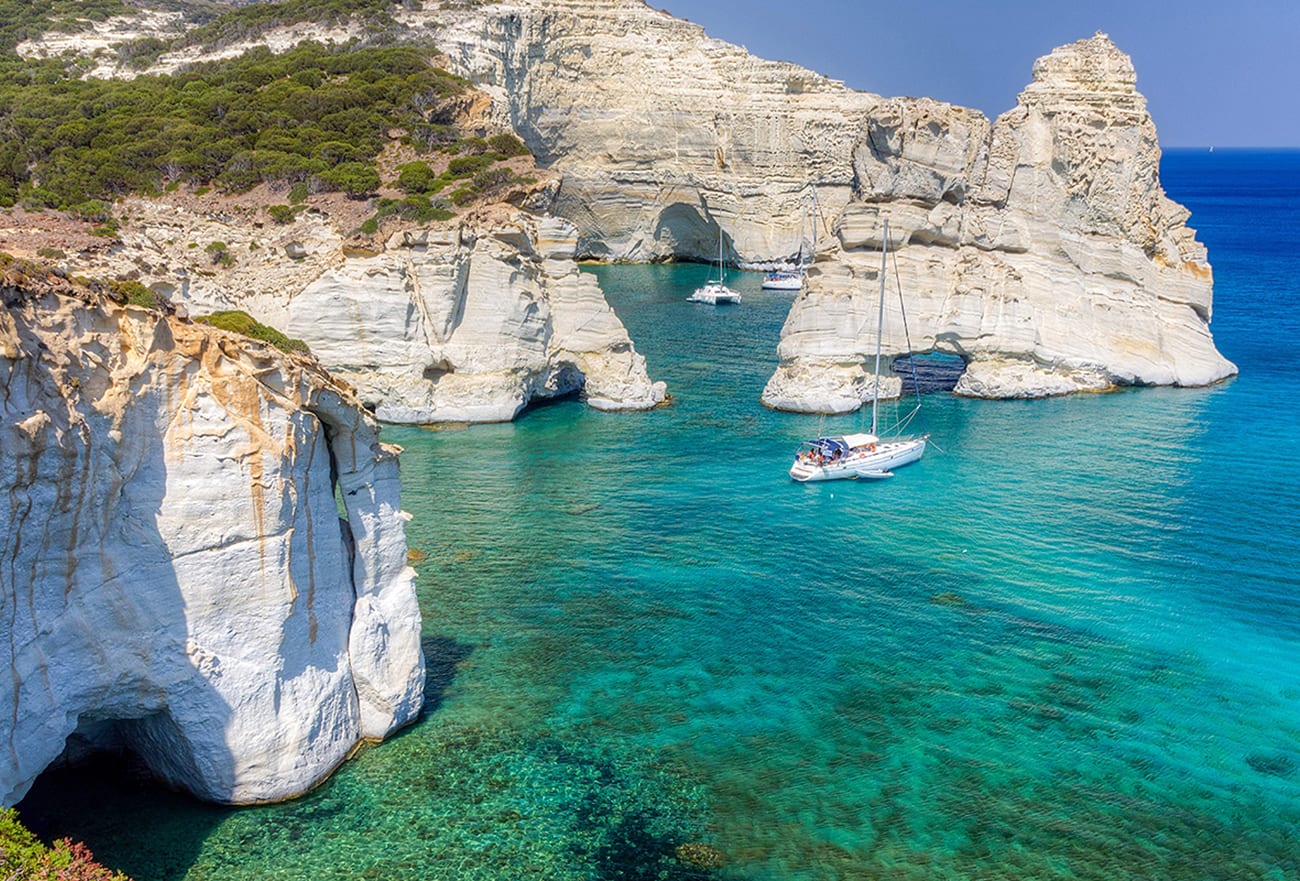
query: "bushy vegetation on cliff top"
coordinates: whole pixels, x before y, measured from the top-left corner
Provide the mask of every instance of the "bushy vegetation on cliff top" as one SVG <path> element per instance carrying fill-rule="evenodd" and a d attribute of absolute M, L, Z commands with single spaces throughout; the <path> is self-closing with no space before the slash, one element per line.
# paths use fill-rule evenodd
<path fill-rule="evenodd" d="M 372 164 L 394 127 L 420 135 L 429 124 L 424 114 L 466 87 L 463 81 L 428 64 L 423 51 L 408 47 L 369 48 L 346 52 L 310 43 L 278 56 L 262 48 L 226 62 L 203 65 L 173 76 L 144 76 L 131 80 L 78 80 L 55 76 L 32 82 L 22 71 L 0 77 L 0 204 L 11 205 L 21 198 L 32 206 L 67 209 L 91 199 L 156 192 L 171 182 L 208 183 L 235 193 L 264 182 L 316 181 L 319 188 L 362 194 L 378 185 Z"/>
<path fill-rule="evenodd" d="M 0 39 L 0 89 L 0 204 L 76 211 L 80 214 L 128 193 L 153 194 L 181 183 L 239 193 L 262 183 L 305 186 L 312 191 L 339 191 L 358 197 L 374 193 L 382 183 L 375 159 L 395 135 L 421 152 L 473 153 L 472 168 L 458 168 L 425 187 L 403 186 L 409 198 L 395 210 L 427 219 L 447 213 L 428 198 L 454 179 L 466 182 L 451 195 L 457 204 L 516 180 L 505 168 L 488 173 L 487 165 L 526 151 L 512 135 L 507 144 L 460 137 L 454 127 L 454 98 L 469 88 L 465 81 L 428 63 L 432 48 L 407 45 L 327 46 L 307 42 L 279 56 L 259 47 L 237 58 L 195 66 L 174 75 L 148 75 L 129 80 L 79 79 L 86 59 L 22 60 L 12 50 L 17 40 L 38 32 L 36 16 L 70 15 L 70 0 L 37 0 Z M 219 16 L 169 46 L 251 38 L 271 27 L 306 20 L 318 22 L 358 17 L 370 27 L 391 24 L 389 0 L 288 0 L 242 7 Z M 116 0 L 89 0 L 83 6 L 102 18 L 125 11 Z M 9 7 L 20 0 L 0 0 L 0 21 Z M 385 34 L 368 31 L 370 42 L 384 42 Z M 139 45 L 129 44 L 119 52 L 146 52 Z"/>

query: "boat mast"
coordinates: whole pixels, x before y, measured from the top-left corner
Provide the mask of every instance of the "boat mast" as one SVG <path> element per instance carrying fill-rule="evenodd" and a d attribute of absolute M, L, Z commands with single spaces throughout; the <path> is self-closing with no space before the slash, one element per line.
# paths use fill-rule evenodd
<path fill-rule="evenodd" d="M 872 412 L 871 435 L 877 435 L 877 416 L 880 382 L 880 370 L 883 326 L 883 311 L 886 285 L 887 251 L 889 236 L 888 218 L 883 221 L 882 254 L 880 277 L 880 293 L 878 311 L 877 334 L 875 358 L 875 383 L 872 402 Z"/>
<path fill-rule="evenodd" d="M 719 221 L 718 270 L 719 284 L 725 284 L 725 271 L 723 259 L 723 230 Z"/>

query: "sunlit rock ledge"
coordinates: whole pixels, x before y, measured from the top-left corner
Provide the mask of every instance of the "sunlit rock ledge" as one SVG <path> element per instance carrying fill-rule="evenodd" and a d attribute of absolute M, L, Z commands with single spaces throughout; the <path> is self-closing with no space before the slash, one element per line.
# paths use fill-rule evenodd
<path fill-rule="evenodd" d="M 504 207 L 446 225 L 402 228 L 370 253 L 353 250 L 337 224 L 322 213 L 306 212 L 287 225 L 265 225 L 238 214 L 222 217 L 143 198 L 124 202 L 133 219 L 112 251 L 80 256 L 77 271 L 108 277 L 134 277 L 194 315 L 238 308 L 304 342 L 331 373 L 353 385 L 361 401 L 383 421 L 410 423 L 509 421 L 531 402 L 579 392 L 591 407 L 604 410 L 647 410 L 666 400 L 665 384 L 652 381 L 623 324 L 609 306 L 595 276 L 581 271 L 575 258 L 578 230 L 568 221 Z M 218 268 L 189 242 L 226 242 L 234 264 Z"/>
<path fill-rule="evenodd" d="M 887 99 L 853 90 L 795 65 L 764 61 L 636 0 L 520 0 L 464 7 L 448 4 L 422 13 L 456 70 L 487 90 L 542 163 L 564 178 L 552 208 L 579 227 L 579 255 L 614 260 L 709 259 L 721 230 L 728 261 L 755 267 L 791 260 L 808 226 L 816 187 L 820 237 L 817 261 L 783 328 L 777 368 L 762 398 L 780 409 L 836 413 L 858 407 L 870 392 L 881 229 L 888 217 L 912 335 L 912 350 L 955 353 L 969 364 L 956 393 L 986 397 L 1031 397 L 1145 384 L 1205 385 L 1236 373 L 1209 335 L 1213 272 L 1183 208 L 1167 198 L 1159 183 L 1159 146 L 1131 61 L 1102 34 L 1059 49 L 1039 60 L 1017 106 L 992 122 L 976 111 L 926 99 Z M 886 355 L 908 351 L 896 303 L 884 329 Z M 891 372 L 882 388 L 899 388 Z"/>
<path fill-rule="evenodd" d="M 158 776 L 207 800 L 235 803 L 275 801 L 302 793 L 326 777 L 361 739 L 380 738 L 414 719 L 421 706 L 424 674 L 412 570 L 407 567 L 396 449 L 379 443 L 376 425 L 349 390 L 310 361 L 250 340 L 134 307 L 120 306 L 56 278 L 14 277 L 4 279 L 0 329 L 0 559 L 6 607 L 0 630 L 11 676 L 0 692 L 6 751 L 0 766 L 0 804 L 14 804 L 49 764 L 99 749 L 135 751 Z"/>

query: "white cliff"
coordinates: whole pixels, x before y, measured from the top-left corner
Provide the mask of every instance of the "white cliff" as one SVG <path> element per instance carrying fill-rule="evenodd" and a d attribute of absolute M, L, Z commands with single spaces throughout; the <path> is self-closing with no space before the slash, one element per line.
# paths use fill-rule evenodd
<path fill-rule="evenodd" d="M 750 265 L 792 259 L 798 253 L 801 226 L 815 182 L 826 219 L 832 218 L 853 194 L 852 154 L 870 110 L 882 100 L 797 65 L 758 59 L 739 47 L 706 36 L 701 28 L 635 0 L 527 0 L 477 5 L 427 3 L 423 12 L 407 13 L 411 25 L 428 27 L 452 69 L 495 97 L 500 111 L 530 147 L 540 164 L 564 175 L 553 209 L 579 226 L 580 255 L 632 263 L 677 257 L 707 260 L 716 254 L 720 226 L 730 259 Z"/>
<path fill-rule="evenodd" d="M 838 239 L 826 242 L 783 331 L 777 369 L 762 399 L 781 409 L 839 412 L 859 407 L 873 381 L 865 355 L 874 350 L 874 309 L 882 219 L 889 217 L 916 350 L 954 353 L 969 364 L 957 392 L 988 397 L 1040 396 L 1134 384 L 1206 385 L 1235 373 L 1209 336 L 1213 273 L 1182 209 L 1159 187 L 1159 144 L 1130 60 L 1100 34 L 1041 58 L 1016 108 L 991 123 L 981 113 L 926 99 L 886 99 L 853 90 L 792 65 L 759 60 L 637 0 L 519 0 L 470 6 L 449 3 L 423 13 L 454 69 L 488 91 L 543 164 L 564 176 L 553 207 L 579 226 L 579 254 L 621 260 L 708 256 L 721 226 L 731 259 L 746 266 L 792 258 L 812 185 Z M 886 346 L 894 355 L 907 350 L 897 313 L 885 328 Z M 891 373 L 883 387 L 898 389 Z"/>
<path fill-rule="evenodd" d="M 159 776 L 208 800 L 237 803 L 271 801 L 302 793 L 328 775 L 362 738 L 380 738 L 416 717 L 422 702 L 423 676 L 419 616 L 406 551 L 395 449 L 379 443 L 375 424 L 345 386 L 329 378 L 309 359 L 285 355 L 269 346 L 142 309 L 120 306 L 55 279 L 18 278 L 11 269 L 0 290 L 0 506 L 0 644 L 12 677 L 0 691 L 0 731 L 7 749 L 0 765 L 0 804 L 14 804 L 43 769 L 64 755 L 95 748 L 133 748 Z"/>
<path fill-rule="evenodd" d="M 606 301 L 595 277 L 578 269 L 576 229 L 566 221 L 515 210 L 495 210 L 433 228 L 403 228 L 369 252 L 353 249 L 330 216 L 308 211 L 289 224 L 270 224 L 255 211 L 201 214 L 178 205 L 133 198 L 124 204 L 132 219 L 111 252 L 79 256 L 77 271 L 108 277 L 131 275 L 195 315 L 238 308 L 304 342 L 331 372 L 354 385 L 361 400 L 382 420 L 408 423 L 509 421 L 531 401 L 581 391 L 588 405 L 604 410 L 649 409 L 666 399 L 665 384 L 652 382 L 624 327 Z M 228 261 L 218 266 L 205 252 L 208 244 L 224 242 Z"/>
<path fill-rule="evenodd" d="M 665 400 L 664 385 L 649 381 L 643 357 L 636 353 L 623 325 L 609 307 L 594 276 L 580 272 L 574 258 L 576 231 L 569 222 L 520 215 L 480 232 L 462 226 L 446 230 L 410 230 L 397 234 L 383 253 L 363 259 L 349 259 L 290 297 L 285 328 L 291 336 L 302 338 L 335 373 L 356 384 L 381 419 L 400 422 L 509 421 L 530 401 L 583 390 L 588 404 L 599 409 L 647 409 Z"/>
<path fill-rule="evenodd" d="M 764 403 L 784 409 L 840 413 L 861 406 L 875 380 L 865 353 L 872 352 L 883 218 L 890 220 L 890 248 L 907 305 L 912 350 L 956 353 L 968 364 L 955 391 L 980 398 L 1036 397 L 1133 385 L 1207 385 L 1237 372 L 1217 351 L 1209 332 L 1213 279 L 1205 251 L 1186 224 L 1189 212 L 1167 199 L 1158 181 L 1158 142 L 1130 61 L 1103 34 L 1056 50 L 1034 64 L 1034 79 L 1013 109 L 991 124 L 975 112 L 927 100 L 895 100 L 876 109 L 853 160 L 859 189 L 837 224 L 837 241 L 820 258 L 781 333 L 780 364 L 764 392 Z M 887 354 L 908 352 L 899 308 L 893 303 L 884 328 Z M 890 371 L 883 387 L 896 390 L 899 382 Z"/>

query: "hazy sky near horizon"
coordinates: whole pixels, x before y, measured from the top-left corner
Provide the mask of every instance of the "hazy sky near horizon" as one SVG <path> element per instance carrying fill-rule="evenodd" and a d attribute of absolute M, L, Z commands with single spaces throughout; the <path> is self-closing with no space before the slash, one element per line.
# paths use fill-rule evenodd
<path fill-rule="evenodd" d="M 796 62 L 859 89 L 889 96 L 925 96 L 980 109 L 992 118 L 1015 105 L 1016 96 L 1030 80 L 1033 61 L 1058 46 L 1104 31 L 1135 63 L 1138 90 L 1145 95 L 1163 146 L 1300 146 L 1300 0 L 1075 0 L 907 0 L 886 4 L 844 0 L 649 0 L 651 5 L 703 25 L 710 36 L 743 45 L 759 57 Z"/>

